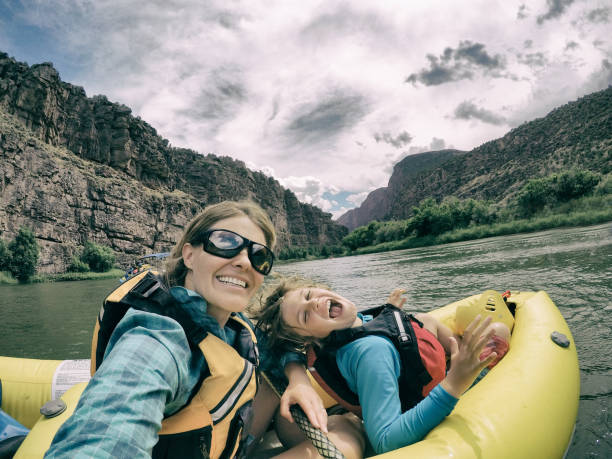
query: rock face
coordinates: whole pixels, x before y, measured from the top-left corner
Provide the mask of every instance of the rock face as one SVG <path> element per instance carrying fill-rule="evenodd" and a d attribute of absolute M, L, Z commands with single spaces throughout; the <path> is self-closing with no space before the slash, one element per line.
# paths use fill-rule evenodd
<path fill-rule="evenodd" d="M 416 154 L 405 157 L 395 165 L 388 186 L 377 189 L 371 192 L 359 207 L 348 211 L 337 219 L 337 222 L 352 230 L 373 220 L 383 220 L 387 219 L 394 200 L 406 184 L 413 180 L 422 172 L 436 167 L 453 157 L 465 154 L 463 151 L 449 149 Z"/>
<path fill-rule="evenodd" d="M 206 205 L 228 199 L 251 199 L 260 204 L 271 216 L 278 234 L 278 249 L 293 246 L 337 244 L 348 231 L 331 220 L 331 215 L 313 206 L 299 202 L 292 192 L 281 187 L 277 180 L 247 169 L 243 162 L 213 155 L 201 155 L 191 150 L 174 148 L 144 121 L 131 115 L 129 107 L 109 102 L 104 96 L 88 98 L 82 88 L 62 82 L 50 63 L 28 66 L 0 52 L 0 238 L 10 240 L 22 224 L 32 228 L 42 248 L 39 272 L 62 272 L 72 256 L 87 240 L 113 247 L 121 260 L 132 259 L 135 255 L 168 250 L 179 237 L 182 227 Z"/>
<path fill-rule="evenodd" d="M 512 197 L 529 179 L 544 176 L 574 167 L 605 174 L 612 172 L 612 86 L 604 90 L 586 96 L 556 109 L 544 117 L 524 124 L 512 130 L 502 138 L 488 142 L 466 153 L 457 151 L 431 152 L 406 157 L 395 166 L 387 187 L 373 191 L 359 208 L 351 210 L 339 218 L 338 222 L 352 230 L 373 220 L 407 219 L 412 215 L 412 209 L 428 196 L 440 200 L 447 196 L 455 196 L 461 199 L 472 198 L 502 202 Z"/>

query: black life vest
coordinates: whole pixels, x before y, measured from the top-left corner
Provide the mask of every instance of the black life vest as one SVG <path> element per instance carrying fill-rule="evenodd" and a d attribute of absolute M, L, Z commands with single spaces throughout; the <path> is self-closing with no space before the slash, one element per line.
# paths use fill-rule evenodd
<path fill-rule="evenodd" d="M 184 330 L 193 352 L 202 352 L 207 363 L 208 369 L 198 388 L 194 390 L 188 403 L 176 413 L 163 419 L 158 441 L 153 450 L 152 458 L 227 458 L 240 457 L 244 452 L 244 441 L 248 432 L 252 411 L 252 401 L 257 389 L 256 369 L 258 365 L 258 354 L 255 335 L 250 324 L 237 315 L 231 315 L 226 324 L 236 330 L 236 341 L 232 347 L 193 320 L 174 299 L 154 272 L 148 271 L 139 274 L 122 284 L 105 299 L 97 321 L 92 342 L 91 370 L 93 375 L 101 363 L 112 332 L 129 308 L 160 314 L 176 320 Z"/>
<path fill-rule="evenodd" d="M 362 315 L 371 315 L 375 317 L 361 326 L 334 331 L 322 342 L 322 347 L 312 346 L 307 350 L 307 356 L 309 371 L 322 388 L 347 409 L 361 417 L 362 415 L 358 395 L 351 390 L 339 370 L 336 359 L 337 351 L 346 344 L 360 338 L 370 335 L 377 335 L 384 336 L 390 339 L 400 355 L 401 367 L 399 379 L 400 397 L 402 412 L 407 411 L 423 399 L 423 388 L 432 381 L 432 377 L 427 370 L 421 358 L 419 351 L 417 339 L 411 321 L 417 322 L 421 328 L 423 324 L 411 315 L 389 304 L 361 311 Z"/>

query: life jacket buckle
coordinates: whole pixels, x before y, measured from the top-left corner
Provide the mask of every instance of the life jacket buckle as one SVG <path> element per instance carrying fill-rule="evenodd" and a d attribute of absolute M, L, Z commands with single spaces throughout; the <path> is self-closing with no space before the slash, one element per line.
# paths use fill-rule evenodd
<path fill-rule="evenodd" d="M 132 290 L 135 294 L 136 293 L 145 298 L 149 298 L 161 287 L 161 283 L 155 278 L 148 275 L 140 281 Z"/>
<path fill-rule="evenodd" d="M 406 333 L 400 333 L 399 337 L 398 337 L 400 345 L 409 345 L 412 343 L 412 339 L 410 335 Z"/>

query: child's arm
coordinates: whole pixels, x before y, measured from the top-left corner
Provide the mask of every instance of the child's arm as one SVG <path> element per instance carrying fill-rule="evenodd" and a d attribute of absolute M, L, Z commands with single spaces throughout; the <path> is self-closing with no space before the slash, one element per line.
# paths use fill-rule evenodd
<path fill-rule="evenodd" d="M 452 364 L 455 368 L 440 385 L 436 386 L 425 399 L 408 411 L 401 413 L 401 403 L 399 397 L 398 379 L 400 374 L 400 361 L 399 354 L 390 341 L 382 337 L 372 336 L 355 341 L 339 349 L 337 359 L 340 370 L 352 390 L 358 393 L 362 408 L 365 427 L 368 436 L 377 453 L 383 453 L 421 440 L 428 432 L 439 424 L 453 410 L 458 398 L 469 385 L 465 381 L 471 377 L 470 384 L 482 368 L 488 364 L 489 359 L 480 362 L 478 358 L 487 337 L 479 335 L 487 324 L 471 325 L 468 339 L 463 341 L 458 346 L 455 340 L 452 356 Z"/>

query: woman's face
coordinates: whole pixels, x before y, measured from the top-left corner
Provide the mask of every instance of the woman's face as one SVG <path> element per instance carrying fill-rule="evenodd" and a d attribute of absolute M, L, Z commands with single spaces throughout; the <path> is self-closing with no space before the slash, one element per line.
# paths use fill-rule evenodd
<path fill-rule="evenodd" d="M 349 328 L 357 324 L 358 319 L 356 306 L 349 300 L 335 293 L 325 289 L 307 287 L 289 291 L 284 295 L 281 307 L 281 313 L 284 322 L 300 335 L 318 338 L 325 338 L 334 330 Z"/>
<path fill-rule="evenodd" d="M 208 314 L 217 319 L 220 325 L 224 326 L 231 312 L 240 312 L 245 309 L 249 301 L 262 284 L 264 276 L 253 269 L 247 255 L 246 247 L 237 255 L 230 260 L 210 254 L 203 250 L 202 244 L 195 246 L 188 243 L 184 245 L 182 253 L 185 266 L 189 269 L 185 279 L 185 287 L 200 294 L 208 303 Z M 232 231 L 254 242 L 266 245 L 266 241 L 263 231 L 246 216 L 238 216 L 219 220 L 208 229 L 224 229 Z"/>

